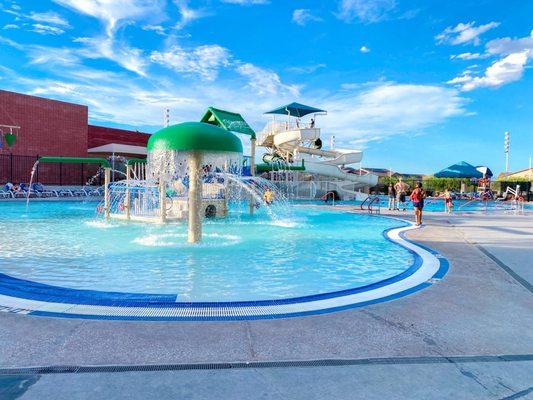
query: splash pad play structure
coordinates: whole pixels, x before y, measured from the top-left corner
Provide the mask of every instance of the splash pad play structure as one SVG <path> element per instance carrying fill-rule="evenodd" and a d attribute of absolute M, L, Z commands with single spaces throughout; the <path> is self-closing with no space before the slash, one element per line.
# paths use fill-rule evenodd
<path fill-rule="evenodd" d="M 393 299 L 427 287 L 442 278 L 447 268 L 446 261 L 433 252 L 410 242 L 402 235 L 413 227 L 404 221 L 291 205 L 273 182 L 255 175 L 255 134 L 238 114 L 210 108 L 201 122 L 188 122 L 166 127 L 152 135 L 147 146 L 147 160 L 127 159 L 124 181 L 111 182 L 112 167 L 106 159 L 91 159 L 101 166 L 105 178 L 102 202 L 33 202 L 27 209 L 15 201 L 0 214 L 0 229 L 10 229 L 13 243 L 20 244 L 16 253 L 0 248 L 0 310 L 32 315 L 89 318 L 168 320 L 199 320 L 273 318 L 305 315 L 345 309 Z M 243 143 L 233 132 L 249 135 L 252 149 L 249 166 L 243 163 Z M 87 159 L 43 157 L 38 162 L 88 162 Z M 305 171 L 305 163 L 288 165 L 295 171 Z"/>
<path fill-rule="evenodd" d="M 229 174 L 239 176 L 242 169 L 242 145 L 240 139 L 230 132 L 210 124 L 199 122 L 188 122 L 164 128 L 152 135 L 148 142 L 148 155 L 143 174 L 147 179 L 133 179 L 128 168 L 126 181 L 111 186 L 110 195 L 110 217 L 147 222 L 159 222 L 188 220 L 188 243 L 195 243 L 201 241 L 201 222 L 202 218 L 223 217 L 227 215 L 229 188 Z"/>

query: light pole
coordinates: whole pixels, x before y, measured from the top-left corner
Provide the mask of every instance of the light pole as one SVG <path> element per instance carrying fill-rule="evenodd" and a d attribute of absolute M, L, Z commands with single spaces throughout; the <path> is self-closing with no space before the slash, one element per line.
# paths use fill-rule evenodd
<path fill-rule="evenodd" d="M 504 135 L 504 151 L 506 159 L 505 166 L 505 175 L 507 178 L 509 171 L 509 158 L 510 138 L 510 134 L 507 130 Z"/>

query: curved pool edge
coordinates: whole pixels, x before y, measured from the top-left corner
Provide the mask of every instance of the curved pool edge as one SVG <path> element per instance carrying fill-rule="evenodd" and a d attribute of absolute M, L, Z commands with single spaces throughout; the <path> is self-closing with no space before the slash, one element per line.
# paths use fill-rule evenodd
<path fill-rule="evenodd" d="M 75 297 L 66 298 L 62 302 L 32 299 L 27 297 L 28 292 L 6 293 L 0 290 L 0 311 L 25 315 L 70 318 L 124 320 L 161 321 L 200 321 L 268 319 L 296 317 L 329 313 L 397 299 L 416 292 L 429 286 L 443 278 L 449 268 L 448 260 L 434 250 L 406 238 L 404 233 L 418 228 L 410 222 L 399 218 L 380 216 L 403 222 L 408 225 L 387 229 L 382 233 L 389 240 L 407 249 L 415 257 L 412 266 L 405 271 L 393 277 L 362 287 L 334 292 L 288 299 L 238 302 L 171 302 L 167 299 L 157 298 L 141 303 L 122 304 L 118 301 L 114 304 L 80 304 Z"/>

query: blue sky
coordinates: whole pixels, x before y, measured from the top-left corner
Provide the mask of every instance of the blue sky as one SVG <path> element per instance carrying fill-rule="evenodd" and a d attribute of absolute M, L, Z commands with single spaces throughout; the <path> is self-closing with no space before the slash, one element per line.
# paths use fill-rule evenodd
<path fill-rule="evenodd" d="M 337 147 L 364 149 L 363 166 L 383 167 L 406 172 L 432 173 L 460 160 L 487 165 L 499 173 L 504 167 L 503 132 L 511 131 L 511 170 L 526 168 L 533 145 L 533 1 L 456 0 L 439 1 L 417 0 L 207 0 L 199 1 L 173 0 L 0 0 L 0 88 L 89 105 L 91 123 L 129 127 L 153 132 L 162 125 L 164 108 L 171 108 L 171 122 L 199 119 L 208 105 L 241 112 L 256 130 L 261 130 L 268 119 L 262 112 L 294 100 L 328 110 L 328 115 L 317 120 L 326 141 L 335 134 Z"/>

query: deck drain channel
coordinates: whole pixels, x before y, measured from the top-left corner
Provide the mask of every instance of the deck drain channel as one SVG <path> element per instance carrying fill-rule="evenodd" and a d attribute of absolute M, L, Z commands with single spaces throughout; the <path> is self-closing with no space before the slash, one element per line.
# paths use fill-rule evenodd
<path fill-rule="evenodd" d="M 208 370 L 245 369 L 280 368 L 323 367 L 369 365 L 389 365 L 393 364 L 400 365 L 462 363 L 483 363 L 510 362 L 533 361 L 533 354 L 517 355 L 475 356 L 429 357 L 405 357 L 383 358 L 351 359 L 334 359 L 282 361 L 247 362 L 211 363 L 165 364 L 125 365 L 91 366 L 77 366 L 67 365 L 13 368 L 0 368 L 0 375 L 23 375 L 48 374 L 95 373 L 140 372 L 163 371 Z"/>

